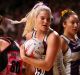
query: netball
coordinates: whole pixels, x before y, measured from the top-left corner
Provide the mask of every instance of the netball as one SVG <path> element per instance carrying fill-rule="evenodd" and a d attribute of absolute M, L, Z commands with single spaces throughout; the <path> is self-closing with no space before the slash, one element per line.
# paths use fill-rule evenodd
<path fill-rule="evenodd" d="M 26 55 L 32 57 L 37 58 L 41 58 L 42 56 L 40 55 L 42 55 L 44 51 L 44 47 L 43 42 L 37 39 L 32 39 L 34 38 L 31 39 L 27 41 L 26 40 L 24 44 L 25 50 Z"/>

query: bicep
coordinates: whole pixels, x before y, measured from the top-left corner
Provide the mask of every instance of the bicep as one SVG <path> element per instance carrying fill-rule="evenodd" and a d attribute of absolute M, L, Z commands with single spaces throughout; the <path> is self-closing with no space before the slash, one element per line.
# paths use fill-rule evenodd
<path fill-rule="evenodd" d="M 53 64 L 53 63 L 55 60 L 55 58 L 60 47 L 60 39 L 58 35 L 52 34 L 51 34 L 48 39 L 47 42 L 47 48 L 46 57 L 46 61 L 48 61 L 52 66 Z"/>

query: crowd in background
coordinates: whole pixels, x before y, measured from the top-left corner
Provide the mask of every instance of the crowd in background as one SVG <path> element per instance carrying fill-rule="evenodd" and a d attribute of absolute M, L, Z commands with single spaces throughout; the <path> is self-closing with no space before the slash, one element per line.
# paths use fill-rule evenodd
<path fill-rule="evenodd" d="M 10 24 L 10 22 L 5 20 L 5 18 L 10 18 L 8 19 L 16 20 L 20 21 L 21 19 L 21 18 L 25 17 L 26 14 L 29 10 L 30 12 L 30 10 L 35 3 L 38 2 L 37 0 L 32 1 L 28 1 L 24 0 L 25 1 L 19 0 L 15 0 L 17 1 L 11 0 L 12 1 L 8 0 L 7 2 L 4 0 L 1 1 L 0 10 L 0 14 L 3 18 L 3 20 L 0 16 L 1 20 L 0 18 L 0 35 L 6 34 L 4 35 L 12 36 L 15 40 L 16 38 L 20 40 L 18 41 L 20 41 L 22 33 L 25 23 L 17 24 L 13 24 L 13 26 L 11 22 Z M 60 16 L 62 15 L 60 15 L 62 10 L 69 8 L 73 10 L 78 13 L 79 16 L 79 10 L 80 12 L 79 8 L 80 6 L 80 2 L 75 1 L 77 2 L 74 1 L 76 0 L 72 1 L 74 0 L 67 1 L 61 0 L 58 1 L 58 0 L 55 1 L 55 0 L 46 1 L 48 0 L 38 0 L 41 1 L 42 1 L 49 6 L 50 6 L 51 10 L 52 10 L 53 18 L 51 26 L 51 28 L 56 29 L 54 30 L 58 31 L 58 25 L 60 20 Z M 29 7 L 31 8 L 28 8 Z"/>

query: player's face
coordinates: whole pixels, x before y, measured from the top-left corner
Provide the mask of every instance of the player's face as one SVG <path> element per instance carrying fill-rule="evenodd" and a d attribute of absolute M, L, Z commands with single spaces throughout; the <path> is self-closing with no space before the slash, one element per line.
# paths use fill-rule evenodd
<path fill-rule="evenodd" d="M 64 30 L 68 33 L 72 35 L 75 35 L 76 34 L 78 30 L 79 20 L 77 15 L 70 15 L 70 17 L 66 19 L 66 23 L 64 25 Z"/>
<path fill-rule="evenodd" d="M 36 18 L 36 29 L 39 30 L 43 31 L 47 31 L 50 25 L 50 23 L 51 21 L 49 12 L 44 10 L 45 11 L 40 11 L 40 12 Z"/>

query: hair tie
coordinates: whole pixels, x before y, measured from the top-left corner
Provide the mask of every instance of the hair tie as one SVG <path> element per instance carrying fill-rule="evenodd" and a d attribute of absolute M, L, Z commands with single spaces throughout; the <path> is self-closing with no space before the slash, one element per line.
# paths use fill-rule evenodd
<path fill-rule="evenodd" d="M 65 9 L 67 10 L 63 10 L 61 13 L 61 16 L 63 16 L 67 13 L 69 13 L 73 12 L 73 11 L 69 9 Z"/>

